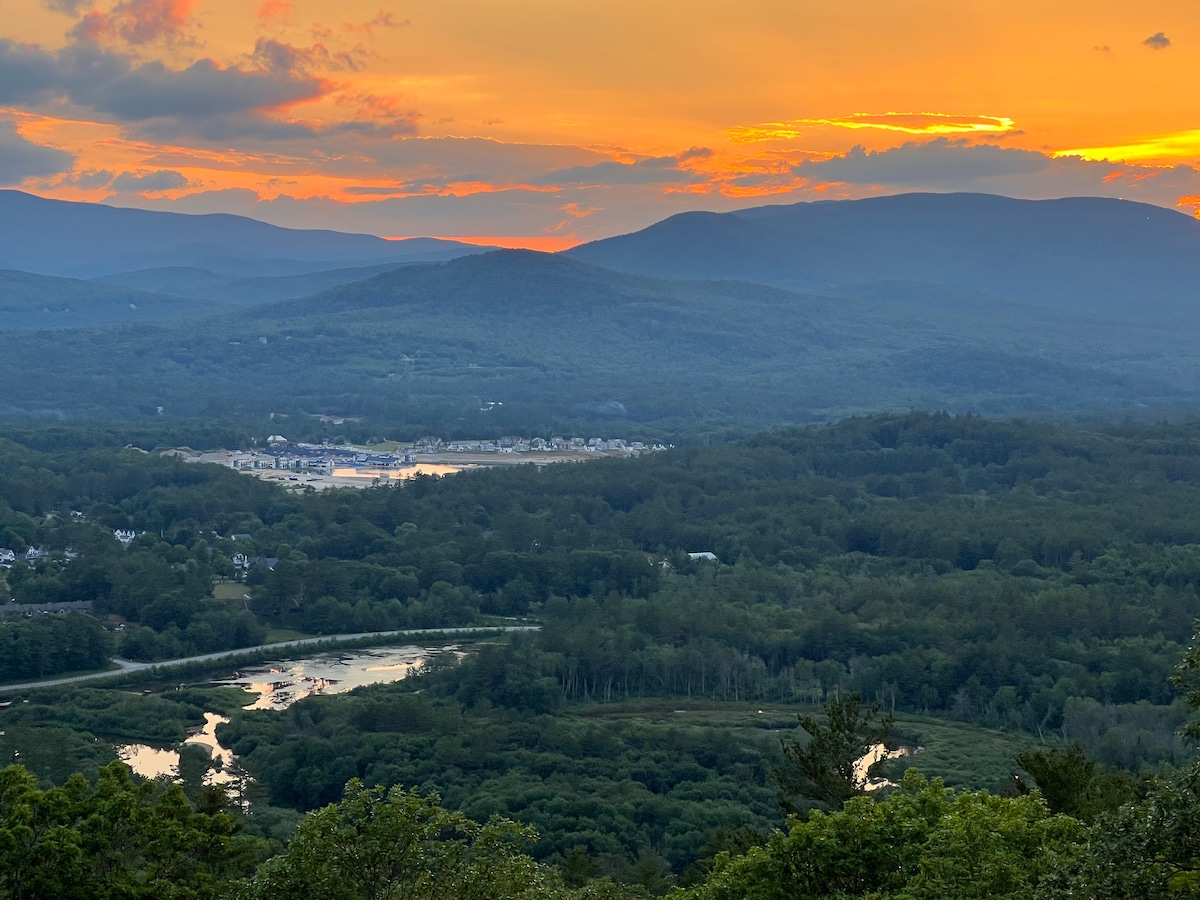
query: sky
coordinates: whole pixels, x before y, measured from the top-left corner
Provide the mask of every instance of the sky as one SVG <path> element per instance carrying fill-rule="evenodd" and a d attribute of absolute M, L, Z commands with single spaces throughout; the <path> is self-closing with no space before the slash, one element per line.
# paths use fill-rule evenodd
<path fill-rule="evenodd" d="M 48 197 L 190 213 L 231 212 L 286 226 L 405 236 L 454 237 L 501 245 L 555 249 L 648 226 L 675 213 L 922 191 L 976 191 L 1035 199 L 1083 195 L 1121 197 L 1200 214 L 1200 8 L 1194 0 L 845 0 L 400 0 L 0 0 L 0 185 Z"/>

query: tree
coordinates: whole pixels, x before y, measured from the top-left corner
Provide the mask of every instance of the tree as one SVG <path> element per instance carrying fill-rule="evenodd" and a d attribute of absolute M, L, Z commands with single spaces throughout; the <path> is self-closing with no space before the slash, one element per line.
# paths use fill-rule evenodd
<path fill-rule="evenodd" d="M 984 792 L 955 794 L 937 780 L 930 782 L 911 769 L 887 798 L 851 797 L 839 812 L 814 812 L 807 821 L 791 819 L 787 832 L 774 832 L 764 846 L 753 848 L 740 858 L 721 853 L 708 883 L 682 895 L 687 900 L 819 900 L 823 898 L 871 898 L 875 900 L 983 900 L 1028 898 L 1055 872 L 1062 858 L 1072 856 L 1083 828 L 1070 817 L 1051 814 L 1039 797 L 995 797 Z"/>
<path fill-rule="evenodd" d="M 189 803 L 179 786 L 133 780 L 124 764 L 113 763 L 101 770 L 95 786 L 76 774 L 64 786 L 42 791 L 33 776 L 20 765 L 0 769 L 0 897 L 55 900 L 124 900 L 128 898 L 161 898 L 165 900 L 213 900 L 224 882 L 243 873 L 255 861 L 257 841 L 235 839 L 236 821 L 224 812 L 200 813 Z"/>
<path fill-rule="evenodd" d="M 483 826 L 438 805 L 437 795 L 425 796 L 396 786 L 385 793 L 381 787 L 366 788 L 356 779 L 348 782 L 342 801 L 308 814 L 301 822 L 286 852 L 266 862 L 252 881 L 245 883 L 239 896 L 247 900 L 287 897 L 318 897 L 328 900 L 497 900 L 551 895 L 562 886 L 556 873 L 520 851 L 519 843 L 533 838 L 532 830 L 497 817 Z"/>
<path fill-rule="evenodd" d="M 861 694 L 853 693 L 843 699 L 830 701 L 825 707 L 827 724 L 821 725 L 813 715 L 798 715 L 799 726 L 808 736 L 807 742 L 785 736 L 781 741 L 784 761 L 773 769 L 780 791 L 780 804 L 787 813 L 800 813 L 815 803 L 824 809 L 839 810 L 851 797 L 863 792 L 865 785 L 882 760 L 864 767 L 863 760 L 876 745 L 886 745 L 894 724 L 894 718 L 890 713 L 880 717 L 881 706 L 878 702 L 863 710 Z"/>
<path fill-rule="evenodd" d="M 1099 816 L 1088 832 L 1086 844 L 1078 860 L 1063 867 L 1056 877 L 1045 885 L 1039 896 L 1045 900 L 1079 900 L 1101 897 L 1111 900 L 1176 900 L 1200 896 L 1200 833 L 1197 829 L 1197 812 L 1200 808 L 1200 765 L 1194 765 L 1184 773 L 1152 785 L 1145 799 Z"/>
<path fill-rule="evenodd" d="M 1094 760 L 1089 759 L 1076 742 L 1064 750 L 1043 748 L 1023 751 L 1016 756 L 1016 763 L 1032 776 L 1051 812 L 1068 814 L 1087 823 L 1104 811 L 1113 810 L 1134 798 L 1135 781 L 1128 771 L 1104 772 Z M 1018 791 L 1025 793 L 1029 790 L 1020 776 L 1013 773 Z"/>

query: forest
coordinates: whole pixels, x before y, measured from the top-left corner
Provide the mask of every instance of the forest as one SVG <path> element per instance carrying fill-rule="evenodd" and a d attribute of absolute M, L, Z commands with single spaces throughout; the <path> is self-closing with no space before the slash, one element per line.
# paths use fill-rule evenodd
<path fill-rule="evenodd" d="M 1090 314 L 1045 303 L 1011 301 L 960 287 L 887 280 L 840 290 L 836 296 L 735 281 L 682 281 L 621 274 L 556 255 L 504 250 L 439 264 L 403 267 L 300 299 L 196 314 L 187 319 L 28 331 L 0 359 L 0 376 L 22 386 L 0 398 L 0 419 L 197 423 L 223 421 L 261 424 L 284 416 L 292 431 L 317 414 L 363 420 L 375 433 L 404 421 L 419 434 L 490 436 L 538 432 L 621 433 L 682 443 L 685 437 L 739 435 L 780 424 L 831 420 L 882 409 L 927 408 L 1000 415 L 1075 414 L 1090 410 L 1195 409 L 1200 390 L 1191 367 L 1194 321 Z"/>
<path fill-rule="evenodd" d="M 89 600 L 93 615 L 42 616 L 0 624 L 7 681 L 91 668 L 110 652 L 145 661 L 258 643 L 273 633 L 319 634 L 529 618 L 541 631 L 488 646 L 411 681 L 301 702 L 282 714 L 234 715 L 222 733 L 257 780 L 268 815 L 240 826 L 258 856 L 208 883 L 245 879 L 263 859 L 300 855 L 306 828 L 347 828 L 337 817 L 395 802 L 412 813 L 434 793 L 466 843 L 495 816 L 538 829 L 540 840 L 519 850 L 551 891 L 689 890 L 696 896 L 975 896 L 1086 895 L 1134 840 L 1167 842 L 1175 869 L 1148 869 L 1111 896 L 1186 896 L 1186 837 L 1138 816 L 1139 803 L 1165 816 L 1191 802 L 1194 740 L 1180 734 L 1190 709 L 1171 680 L 1194 635 L 1200 556 L 1200 422 L 1080 426 L 915 413 L 858 418 L 629 460 L 471 472 L 394 488 L 292 493 L 222 468 L 181 464 L 141 435 L 140 451 L 114 431 L 50 442 L 42 430 L 12 431 L 0 447 L 0 548 L 45 548 L 45 559 L 4 569 L 0 589 L 19 603 Z M 1040 793 L 1015 792 L 1006 772 L 926 781 L 914 774 L 884 798 L 851 798 L 841 810 L 803 802 L 799 819 L 786 819 L 779 805 L 780 736 L 796 731 L 795 713 L 834 707 L 852 694 L 896 717 L 893 740 L 917 744 L 923 722 L 1004 734 L 1046 754 L 1077 746 L 1072 772 L 1128 773 L 1095 789 L 1117 803 L 1050 807 L 1050 769 L 1021 768 Z M 132 707 L 104 714 L 125 691 L 74 689 L 57 704 L 38 692 L 0 715 L 13 736 L 49 726 L 87 777 L 101 778 L 107 752 L 67 733 L 110 739 L 127 729 Z M 824 828 L 868 847 L 896 829 L 909 836 L 860 883 L 803 848 L 827 844 Z M 63 765 L 31 749 L 28 792 L 70 790 Z M 998 830 L 1012 837 L 993 862 L 970 867 L 972 841 Z M 723 727 L 720 710 L 769 709 L 761 726 Z M 194 726 L 202 699 L 181 697 L 172 718 Z M 262 561 L 241 575 L 231 562 L 236 552 Z M 672 710 L 702 710 L 708 718 L 672 722 Z M 946 893 L 954 878 L 970 880 L 976 892 Z M 116 528 L 139 532 L 126 549 L 112 534 Z M 797 860 L 812 858 L 820 872 L 797 873 Z M 296 837 L 281 857 L 280 843 L 298 821 Z M 964 868 L 935 870 L 934 862 L 957 859 Z"/>

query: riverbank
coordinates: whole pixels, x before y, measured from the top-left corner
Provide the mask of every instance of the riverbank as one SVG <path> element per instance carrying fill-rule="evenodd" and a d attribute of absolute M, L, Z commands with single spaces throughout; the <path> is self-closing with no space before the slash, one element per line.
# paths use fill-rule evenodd
<path fill-rule="evenodd" d="M 509 626 L 468 626 L 444 628 L 414 629 L 311 637 L 149 663 L 142 663 L 116 659 L 112 661 L 120 667 L 86 674 L 52 678 L 29 682 L 0 685 L 0 696 L 47 688 L 78 684 L 103 679 L 124 679 L 135 682 L 141 678 L 156 678 L 168 672 L 204 671 L 214 663 L 242 662 L 258 663 L 289 658 L 289 651 L 302 649 L 307 653 L 350 647 L 365 647 L 412 639 L 434 642 L 444 639 L 458 641 L 475 637 L 486 637 L 509 633 L 537 631 L 540 625 L 513 625 Z"/>

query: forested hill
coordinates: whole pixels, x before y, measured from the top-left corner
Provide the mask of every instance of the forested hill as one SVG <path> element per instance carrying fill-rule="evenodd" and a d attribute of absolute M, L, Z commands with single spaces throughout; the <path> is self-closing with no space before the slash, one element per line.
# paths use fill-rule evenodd
<path fill-rule="evenodd" d="M 913 281 L 937 283 L 1079 311 L 1123 312 L 1133 319 L 1149 310 L 1197 317 L 1194 286 L 1200 282 L 1200 222 L 1182 214 L 1147 204 L 1098 198 L 1031 201 L 976 194 L 905 194 L 871 199 L 761 207 L 729 213 L 682 213 L 634 234 L 598 241 L 567 251 L 571 257 L 617 270 L 670 277 L 746 279 L 806 290 L 823 290 L 875 281 Z"/>
<path fill-rule="evenodd" d="M 282 228 L 241 216 L 224 214 L 190 215 L 46 199 L 17 191 L 0 191 L 0 267 L 51 275 L 87 277 L 162 266 L 199 266 L 238 276 L 291 275 L 379 262 L 446 258 L 479 250 L 471 245 L 433 239 L 391 241 L 370 235 Z"/>
<path fill-rule="evenodd" d="M 24 379 L 23 391 L 0 398 L 0 413 L 127 419 L 162 413 L 173 418 L 261 417 L 273 413 L 368 417 L 375 432 L 388 422 L 404 421 L 417 430 L 475 435 L 559 430 L 603 433 L 643 428 L 646 435 L 669 440 L 733 428 L 743 430 L 884 410 L 928 408 L 1000 414 L 1104 408 L 1195 406 L 1200 400 L 1193 350 L 1200 330 L 1150 318 L 1138 323 L 1072 316 L 952 288 L 895 287 L 883 297 L 866 290 L 857 298 L 802 294 L 746 282 L 685 282 L 616 273 L 556 255 L 502 250 L 440 264 L 405 267 L 306 298 L 184 323 L 30 334 L 0 357 L 0 377 Z"/>
<path fill-rule="evenodd" d="M 38 330 L 148 320 L 170 319 L 202 314 L 216 308 L 211 302 L 161 294 L 129 287 L 72 279 L 35 275 L 25 272 L 0 269 L 0 330 Z"/>

